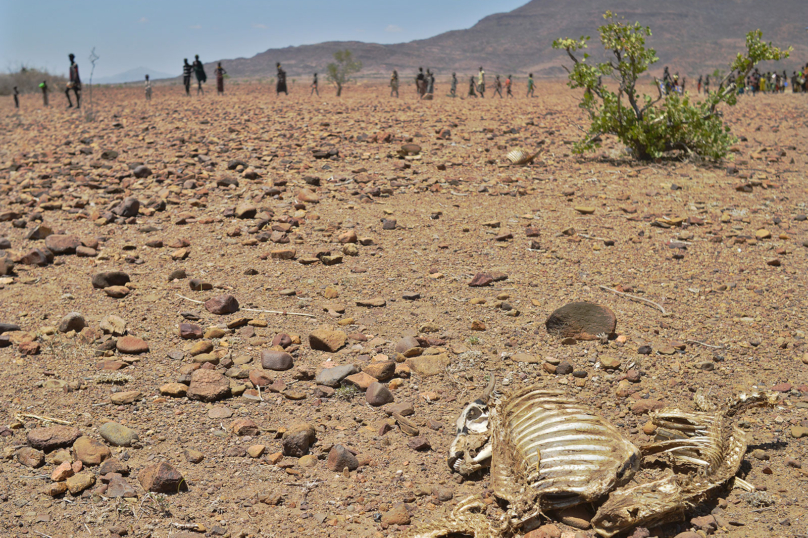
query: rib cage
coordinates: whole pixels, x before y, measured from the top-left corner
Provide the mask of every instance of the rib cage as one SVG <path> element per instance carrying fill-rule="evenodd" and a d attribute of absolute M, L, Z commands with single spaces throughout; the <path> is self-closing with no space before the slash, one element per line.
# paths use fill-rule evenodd
<path fill-rule="evenodd" d="M 533 387 L 518 391 L 498 406 L 492 414 L 493 450 L 491 473 L 492 488 L 497 496 L 512 502 L 523 501 L 526 497 L 539 499 L 540 509 L 556 509 L 595 500 L 605 495 L 621 482 L 630 478 L 639 466 L 639 451 L 610 424 L 579 403 L 565 397 L 559 392 L 543 390 Z"/>

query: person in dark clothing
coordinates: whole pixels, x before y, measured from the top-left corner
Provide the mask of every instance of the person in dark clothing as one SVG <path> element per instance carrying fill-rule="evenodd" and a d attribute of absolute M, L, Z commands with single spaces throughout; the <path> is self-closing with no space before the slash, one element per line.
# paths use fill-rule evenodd
<path fill-rule="evenodd" d="M 419 67 L 419 72 L 416 78 L 416 88 L 419 98 L 422 98 L 426 91 L 426 77 L 423 71 L 423 67 Z"/>
<path fill-rule="evenodd" d="M 19 92 L 17 86 L 13 86 L 13 94 L 14 104 L 16 109 L 19 109 Z"/>
<path fill-rule="evenodd" d="M 399 79 L 398 75 L 397 70 L 393 70 L 390 81 L 391 92 L 390 96 L 392 97 L 394 93 L 397 98 L 399 97 Z"/>
<path fill-rule="evenodd" d="M 282 92 L 288 95 L 288 92 L 286 78 L 286 72 L 282 68 L 280 62 L 276 63 L 277 72 L 276 95 L 278 95 Z"/>
<path fill-rule="evenodd" d="M 65 94 L 69 103 L 68 108 L 72 108 L 73 104 L 69 94 L 70 90 L 73 90 L 76 100 L 76 108 L 80 110 L 81 88 L 81 82 L 78 67 L 74 60 L 75 56 L 71 53 L 69 56 L 70 63 L 69 72 L 69 79 L 68 84 L 65 90 Z"/>
<path fill-rule="evenodd" d="M 310 96 L 314 94 L 316 92 L 319 98 L 318 79 L 318 74 L 314 73 Z"/>
<path fill-rule="evenodd" d="M 505 82 L 506 94 L 507 97 L 513 98 L 514 97 L 512 93 L 512 75 L 508 75 Z"/>
<path fill-rule="evenodd" d="M 450 90 L 450 94 L 448 94 L 452 97 L 456 97 L 457 85 L 458 82 L 457 78 L 456 73 L 453 72 L 452 75 L 451 85 Z"/>
<path fill-rule="evenodd" d="M 193 68 L 196 79 L 198 84 L 197 91 L 197 96 L 201 93 L 204 94 L 204 91 L 201 85 L 206 82 L 207 77 L 202 63 L 199 59 L 199 55 L 195 55 L 195 60 L 193 64 Z"/>
<path fill-rule="evenodd" d="M 42 92 L 43 96 L 43 102 L 45 107 L 49 107 L 48 96 L 49 89 L 47 83 L 47 82 L 43 80 L 43 81 L 39 86 Z"/>
<path fill-rule="evenodd" d="M 503 97 L 502 90 L 502 83 L 500 79 L 500 75 L 496 75 L 495 80 L 495 88 L 494 95 L 498 94 L 502 100 Z"/>
<path fill-rule="evenodd" d="M 469 82 L 469 86 L 468 97 L 472 97 L 477 98 L 477 95 L 475 90 L 476 86 L 476 85 L 473 74 L 470 78 Z"/>
<path fill-rule="evenodd" d="M 226 75 L 226 72 L 219 61 L 216 68 L 214 71 L 216 77 L 217 87 L 217 95 L 224 95 L 224 75 Z"/>
<path fill-rule="evenodd" d="M 188 63 L 188 59 L 186 58 L 183 65 L 183 83 L 185 87 L 186 96 L 190 97 L 190 89 L 192 66 Z"/>
<path fill-rule="evenodd" d="M 427 85 L 426 92 L 428 94 L 433 94 L 434 92 L 434 75 L 428 68 L 426 76 L 425 81 Z"/>

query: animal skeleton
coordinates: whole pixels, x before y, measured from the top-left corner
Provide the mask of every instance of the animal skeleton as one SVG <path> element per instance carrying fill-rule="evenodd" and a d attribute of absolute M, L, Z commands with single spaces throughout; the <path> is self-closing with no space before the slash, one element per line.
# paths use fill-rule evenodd
<path fill-rule="evenodd" d="M 545 512 L 587 503 L 598 503 L 600 507 L 591 522 L 595 532 L 606 538 L 640 525 L 651 526 L 682 518 L 684 513 L 730 481 L 739 469 L 746 447 L 745 434 L 731 421 L 750 407 L 775 404 L 778 396 L 772 393 L 741 394 L 716 409 L 699 392 L 695 399 L 698 412 L 686 412 L 669 407 L 650 414 L 657 429 L 656 442 L 638 449 L 611 424 L 588 408 L 558 392 L 534 387 L 523 388 L 489 406 L 494 387 L 493 379 L 480 398 L 466 406 L 457 421 L 457 436 L 450 447 L 448 464 L 454 470 L 466 476 L 486 466 L 491 468 L 491 486 L 495 496 L 508 502 L 508 510 L 496 524 L 477 511 L 486 506 L 473 496 L 462 501 L 448 518 L 413 530 L 404 536 L 411 538 L 436 538 L 460 534 L 483 538 L 512 537 L 525 522 Z M 656 459 L 670 467 L 663 477 L 647 483 L 628 485 L 644 459 Z M 739 479 L 742 485 L 752 487 Z"/>

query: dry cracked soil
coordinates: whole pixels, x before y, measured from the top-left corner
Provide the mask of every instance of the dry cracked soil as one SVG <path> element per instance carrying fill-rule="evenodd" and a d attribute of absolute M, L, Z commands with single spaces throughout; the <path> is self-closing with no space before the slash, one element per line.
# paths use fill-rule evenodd
<path fill-rule="evenodd" d="M 44 110 L 38 96 L 25 96 L 18 115 L 7 101 L 0 112 L 0 522 L 2 536 L 100 537 L 393 536 L 446 515 L 467 495 L 482 495 L 492 521 L 501 515 L 485 473 L 463 479 L 445 463 L 459 413 L 493 375 L 501 392 L 532 384 L 553 388 L 590 405 L 639 446 L 654 438 L 646 412 L 663 404 L 691 410 L 698 389 L 717 401 L 753 387 L 780 392 L 779 404 L 738 418 L 750 445 L 739 475 L 759 489 L 754 495 L 730 488 L 687 510 L 682 519 L 634 536 L 805 536 L 808 532 L 808 360 L 806 316 L 808 127 L 805 95 L 744 96 L 725 119 L 739 140 L 722 164 L 673 159 L 648 163 L 633 162 L 613 138 L 586 157 L 570 153 L 584 122 L 572 92 L 561 83 L 541 83 L 535 99 L 416 99 L 411 90 L 392 100 L 380 85 L 350 86 L 339 100 L 324 86 L 319 100 L 298 87 L 278 99 L 266 84 L 229 84 L 226 96 L 182 97 L 180 87 L 156 86 L 150 104 L 137 88 L 94 89 L 93 118 L 65 108 L 57 93 Z M 548 333 L 544 322 L 556 308 L 581 300 L 608 307 L 616 317 L 615 333 L 580 341 Z M 529 536 L 594 537 L 584 515 L 550 520 Z M 505 155 L 517 146 L 532 151 L 542 149 L 529 166 L 511 166 Z"/>

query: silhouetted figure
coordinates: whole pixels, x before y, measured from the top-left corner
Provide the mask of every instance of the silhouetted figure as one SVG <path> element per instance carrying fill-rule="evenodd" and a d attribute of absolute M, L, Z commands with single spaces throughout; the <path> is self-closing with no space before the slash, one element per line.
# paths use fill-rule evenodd
<path fill-rule="evenodd" d="M 185 88 L 186 96 L 190 97 L 190 86 L 191 80 L 192 66 L 188 63 L 188 59 L 186 58 L 183 65 L 183 83 Z"/>
<path fill-rule="evenodd" d="M 502 100 L 503 97 L 502 90 L 502 83 L 499 75 L 496 75 L 495 80 L 495 88 L 494 95 L 498 94 Z"/>
<path fill-rule="evenodd" d="M 468 97 L 472 97 L 477 98 L 477 95 L 475 90 L 476 86 L 473 74 L 469 80 L 469 86 Z"/>
<path fill-rule="evenodd" d="M 43 102 L 45 107 L 49 107 L 48 96 L 49 88 L 46 81 L 43 80 L 43 81 L 39 86 L 42 92 L 43 96 Z"/>
<path fill-rule="evenodd" d="M 288 92 L 286 78 L 286 72 L 282 68 L 280 62 L 276 63 L 277 72 L 276 95 L 278 95 L 282 92 L 288 95 Z"/>
<path fill-rule="evenodd" d="M 69 80 L 65 92 L 69 104 L 67 108 L 72 108 L 73 104 L 69 94 L 70 90 L 73 90 L 76 100 L 76 108 L 80 110 L 81 90 L 81 83 L 78 66 L 74 60 L 75 56 L 71 53 L 69 56 L 70 63 L 69 72 Z"/>
<path fill-rule="evenodd" d="M 145 76 L 145 85 L 144 83 L 145 91 L 145 97 L 147 101 L 151 101 L 152 93 L 152 86 L 149 75 L 147 73 Z"/>
<path fill-rule="evenodd" d="M 225 69 L 222 67 L 221 62 L 218 62 L 214 72 L 216 78 L 217 88 L 217 95 L 224 95 L 224 76 L 226 73 Z"/>
<path fill-rule="evenodd" d="M 390 95 L 392 97 L 394 93 L 397 98 L 399 97 L 399 78 L 397 70 L 393 70 L 390 81 L 391 92 Z"/>
<path fill-rule="evenodd" d="M 527 92 L 526 97 L 532 97 L 534 96 L 534 92 L 535 84 L 532 73 L 530 73 L 528 78 L 527 85 Z"/>
<path fill-rule="evenodd" d="M 426 91 L 426 93 L 430 95 L 434 93 L 434 75 L 428 68 L 425 81 L 426 81 L 427 86 Z"/>
<path fill-rule="evenodd" d="M 14 104 L 16 109 L 19 109 L 19 92 L 17 86 L 13 86 L 13 94 Z"/>
<path fill-rule="evenodd" d="M 458 81 L 457 78 L 456 73 L 453 72 L 452 75 L 451 85 L 450 90 L 450 94 L 448 94 L 452 97 L 456 97 L 457 85 Z"/>
<path fill-rule="evenodd" d="M 319 98 L 318 79 L 318 74 L 314 72 L 313 80 L 311 88 L 310 96 L 314 94 L 316 92 Z"/>
<path fill-rule="evenodd" d="M 481 98 L 484 98 L 485 88 L 485 73 L 482 66 L 481 68 L 480 66 L 478 76 L 478 87 L 477 89 L 479 93 Z"/>
<path fill-rule="evenodd" d="M 703 82 L 703 77 L 704 76 L 700 75 L 697 81 L 697 91 L 700 95 L 701 93 Z"/>
<path fill-rule="evenodd" d="M 705 78 L 704 82 L 704 86 L 705 94 L 709 94 L 710 86 L 710 78 L 708 74 Z"/>
<path fill-rule="evenodd" d="M 416 77 L 416 88 L 419 98 L 422 98 L 426 92 L 426 77 L 423 71 L 423 67 L 419 67 L 419 71 Z"/>
<path fill-rule="evenodd" d="M 195 60 L 193 64 L 193 68 L 196 80 L 198 85 L 197 88 L 197 96 L 201 93 L 204 94 L 204 91 L 201 85 L 206 82 L 207 77 L 202 63 L 199 59 L 199 55 L 195 55 Z"/>
<path fill-rule="evenodd" d="M 512 93 L 512 75 L 508 75 L 508 76 L 505 81 L 506 95 L 507 96 L 511 98 L 513 98 L 514 97 Z"/>

